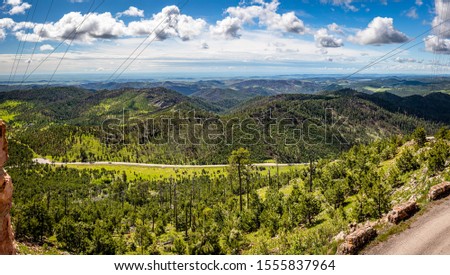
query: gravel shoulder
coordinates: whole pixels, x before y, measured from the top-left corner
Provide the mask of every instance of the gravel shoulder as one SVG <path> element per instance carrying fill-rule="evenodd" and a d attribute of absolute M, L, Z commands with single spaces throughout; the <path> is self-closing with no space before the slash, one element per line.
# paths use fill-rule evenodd
<path fill-rule="evenodd" d="M 428 209 L 421 216 L 416 218 L 406 230 L 398 234 L 392 236 L 386 241 L 366 249 L 362 254 L 377 255 L 450 255 L 450 197 L 434 202 L 428 206 Z"/>

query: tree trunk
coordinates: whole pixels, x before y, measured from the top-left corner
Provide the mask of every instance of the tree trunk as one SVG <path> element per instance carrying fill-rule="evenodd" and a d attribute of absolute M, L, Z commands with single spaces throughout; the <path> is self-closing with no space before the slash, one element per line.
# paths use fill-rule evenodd
<path fill-rule="evenodd" d="M 278 156 L 276 159 L 276 163 L 277 179 L 277 187 L 278 191 L 280 188 L 280 184 L 279 173 L 279 169 Z"/>
<path fill-rule="evenodd" d="M 177 184 L 175 181 L 174 188 L 174 199 L 173 197 L 174 203 L 174 207 L 175 223 L 175 230 L 178 231 L 178 221 L 177 204 Z"/>
<path fill-rule="evenodd" d="M 309 192 L 312 192 L 313 190 L 313 165 L 311 157 L 310 159 L 310 166 L 309 181 Z"/>
<path fill-rule="evenodd" d="M 246 187 L 247 191 L 246 189 L 247 195 L 246 193 L 247 199 L 247 209 L 249 209 L 250 202 L 249 197 L 250 190 L 249 185 L 250 185 L 249 181 L 250 183 L 249 175 L 247 175 L 246 180 Z"/>
<path fill-rule="evenodd" d="M 239 161 L 238 165 L 238 169 L 239 185 L 239 189 L 240 205 L 240 213 L 242 213 L 242 186 L 241 169 L 241 164 Z"/>

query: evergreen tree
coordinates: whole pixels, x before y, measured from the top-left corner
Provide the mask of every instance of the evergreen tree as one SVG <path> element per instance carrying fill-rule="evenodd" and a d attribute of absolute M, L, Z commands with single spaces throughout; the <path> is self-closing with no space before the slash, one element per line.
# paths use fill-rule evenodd
<path fill-rule="evenodd" d="M 245 176 L 244 170 L 247 169 L 247 165 L 250 164 L 250 152 L 246 149 L 242 148 L 238 148 L 240 149 L 233 151 L 230 157 L 229 158 L 229 163 L 232 169 L 233 169 L 237 170 L 237 174 L 239 185 L 239 211 L 242 212 L 243 207 L 242 194 L 243 196 L 242 182 L 244 179 L 244 174 Z"/>
<path fill-rule="evenodd" d="M 416 142 L 419 147 L 423 147 L 425 145 L 426 141 L 426 132 L 424 128 L 423 127 L 420 127 L 416 128 L 412 136 L 413 138 Z"/>

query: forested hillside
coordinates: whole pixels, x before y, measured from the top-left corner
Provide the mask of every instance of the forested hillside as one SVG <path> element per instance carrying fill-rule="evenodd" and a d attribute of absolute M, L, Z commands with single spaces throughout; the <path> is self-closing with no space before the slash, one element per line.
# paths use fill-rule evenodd
<path fill-rule="evenodd" d="M 3 119 L 7 121 L 11 129 L 11 138 L 28 146 L 38 155 L 60 161 L 116 161 L 179 164 L 205 164 L 226 163 L 228 154 L 240 147 L 250 148 L 252 161 L 257 162 L 273 159 L 283 162 L 306 162 L 312 157 L 316 158 L 336 156 L 356 144 L 368 142 L 395 134 L 407 134 L 417 127 L 423 125 L 431 134 L 450 120 L 450 115 L 446 110 L 436 111 L 435 106 L 443 106 L 450 96 L 440 94 L 399 99 L 395 96 L 386 94 L 365 95 L 352 90 L 345 90 L 317 95 L 283 95 L 251 98 L 224 113 L 222 98 L 218 99 L 220 104 L 195 97 L 191 98 L 163 88 L 89 91 L 77 88 L 50 88 L 0 93 L 0 111 Z"/>
<path fill-rule="evenodd" d="M 229 169 L 213 171 L 199 171 L 192 174 L 175 172 L 175 177 L 161 177 L 150 180 L 122 171 L 108 171 L 104 169 L 76 169 L 31 163 L 32 153 L 26 146 L 14 144 L 8 171 L 15 183 L 14 204 L 12 214 L 16 237 L 19 242 L 44 245 L 46 253 L 60 253 L 64 251 L 75 254 L 334 254 L 341 240 L 335 237 L 340 232 L 347 232 L 349 223 L 377 220 L 390 210 L 392 206 L 415 198 L 422 209 L 427 205 L 426 195 L 430 187 L 450 177 L 448 162 L 450 155 L 450 131 L 442 127 L 435 139 L 426 139 L 425 129 L 418 128 L 412 136 L 395 136 L 366 145 L 356 145 L 336 159 L 324 159 L 315 163 L 277 173 L 265 173 L 265 168 L 252 167 L 250 159 L 250 152 L 245 149 L 235 150 L 229 157 Z M 380 232 L 394 232 L 398 226 L 381 223 L 374 223 Z M 28 247 L 21 245 L 22 253 L 27 253 Z"/>

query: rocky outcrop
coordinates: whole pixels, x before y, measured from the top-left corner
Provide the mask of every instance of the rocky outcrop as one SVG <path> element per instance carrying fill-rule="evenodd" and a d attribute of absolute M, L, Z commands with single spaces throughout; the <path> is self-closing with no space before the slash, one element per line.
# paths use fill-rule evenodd
<path fill-rule="evenodd" d="M 10 211 L 12 204 L 12 200 L 13 186 L 11 178 L 6 172 L 3 167 L 8 159 L 8 150 L 6 136 L 6 126 L 3 121 L 0 120 L 0 255 L 11 255 L 15 254 L 14 241 L 14 236 L 12 230 L 10 215 Z"/>
<path fill-rule="evenodd" d="M 373 227 L 369 226 L 364 227 L 360 228 L 345 237 L 344 243 L 341 244 L 338 249 L 337 254 L 344 255 L 353 255 L 359 252 L 366 245 L 377 236 L 377 232 Z"/>
<path fill-rule="evenodd" d="M 401 221 L 409 219 L 412 216 L 416 213 L 418 209 L 417 204 L 415 201 L 411 201 L 395 206 L 391 212 L 389 212 L 387 217 L 389 222 L 396 224 L 400 223 Z"/>
<path fill-rule="evenodd" d="M 450 194 L 450 182 L 443 182 L 443 183 L 436 185 L 432 187 L 431 188 L 428 195 L 429 200 L 435 200 L 440 199 Z"/>

